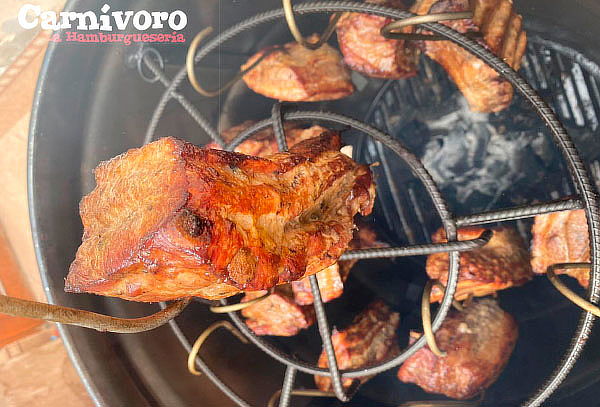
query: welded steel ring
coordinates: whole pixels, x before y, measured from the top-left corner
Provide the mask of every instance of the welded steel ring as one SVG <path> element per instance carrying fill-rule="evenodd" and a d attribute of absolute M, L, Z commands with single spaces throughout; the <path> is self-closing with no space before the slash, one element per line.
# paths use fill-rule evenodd
<path fill-rule="evenodd" d="M 370 136 L 390 149 L 395 153 L 408 165 L 411 170 L 423 183 L 445 227 L 453 232 L 456 240 L 456 231 L 454 223 L 442 197 L 433 180 L 418 158 L 390 136 L 371 126 L 359 121 L 343 115 L 328 112 L 315 111 L 282 112 L 283 121 L 315 121 L 347 126 Z M 262 350 L 280 362 L 309 374 L 328 376 L 330 370 L 296 360 L 278 350 L 267 342 L 253 333 L 236 313 L 231 313 L 230 316 L 238 328 L 255 344 Z M 356 369 L 342 370 L 342 378 L 355 378 L 379 373 L 397 366 L 426 344 L 424 336 L 407 348 L 399 355 L 385 362 L 374 366 Z M 445 315 L 452 303 L 458 277 L 458 252 L 453 251 L 450 256 L 451 260 L 448 281 L 448 286 L 453 285 L 452 289 L 447 288 L 442 303 L 433 323 L 433 329 L 437 330 L 443 321 Z M 226 150 L 232 151 L 241 143 L 257 132 L 277 123 L 277 118 L 272 117 L 254 124 L 239 134 L 230 144 L 226 146 Z M 221 304 L 227 304 L 227 300 L 221 300 Z"/>
<path fill-rule="evenodd" d="M 588 300 L 594 304 L 600 297 L 600 260 L 597 255 L 600 248 L 600 213 L 595 189 L 592 185 L 589 174 L 572 141 L 552 110 L 539 96 L 530 85 L 507 64 L 477 42 L 444 25 L 436 23 L 426 23 L 422 26 L 429 31 L 445 36 L 449 40 L 481 59 L 489 66 L 503 76 L 529 103 L 551 131 L 552 135 L 568 165 L 569 172 L 584 204 L 590 237 L 590 249 L 592 268 Z M 581 353 L 593 326 L 594 317 L 591 313 L 583 312 L 570 346 L 558 366 L 550 377 L 524 405 L 529 406 L 539 406 L 558 386 L 564 379 L 575 363 Z M 302 14 L 344 12 L 362 12 L 394 19 L 411 18 L 412 13 L 369 3 L 342 1 L 320 1 L 301 4 L 294 7 L 295 13 Z M 198 51 L 195 57 L 196 63 L 224 42 L 251 28 L 284 18 L 283 8 L 261 13 L 242 21 L 219 34 Z M 185 68 L 182 68 L 161 96 L 147 129 L 146 139 L 151 140 L 154 136 L 155 130 L 167 104 L 173 97 L 177 88 L 186 76 Z M 455 287 L 450 283 L 447 293 L 454 293 Z M 446 312 L 450 305 L 449 301 L 446 305 Z"/>

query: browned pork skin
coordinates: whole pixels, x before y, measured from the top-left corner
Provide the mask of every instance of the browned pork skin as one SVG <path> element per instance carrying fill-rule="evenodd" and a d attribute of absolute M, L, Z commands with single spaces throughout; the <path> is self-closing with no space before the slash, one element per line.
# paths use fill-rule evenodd
<path fill-rule="evenodd" d="M 263 290 L 313 274 L 333 264 L 347 248 L 352 236 L 353 218 L 356 213 L 367 214 L 371 211 L 375 192 L 369 167 L 358 164 L 340 152 L 340 135 L 330 132 L 295 145 L 289 152 L 261 158 L 217 150 L 203 149 L 173 138 L 165 138 L 138 149 L 134 149 L 99 166 L 96 171 L 97 188 L 81 201 L 80 211 L 84 228 L 83 241 L 71 266 L 65 287 L 67 291 L 93 293 L 139 301 L 161 301 L 191 296 L 213 299 L 223 298 L 239 292 Z"/>
<path fill-rule="evenodd" d="M 365 367 L 384 361 L 398 354 L 399 350 L 396 333 L 400 320 L 399 314 L 391 311 L 389 307 L 381 300 L 376 300 L 355 318 L 351 325 L 342 331 L 333 330 L 332 341 L 339 369 L 347 369 Z M 331 379 L 323 376 L 315 376 L 315 383 L 320 390 L 331 391 L 332 387 Z M 318 367 L 328 368 L 328 360 L 325 352 L 323 351 L 318 361 Z M 352 379 L 344 379 L 343 384 L 347 389 L 352 383 Z M 361 377 L 359 380 L 363 383 L 372 377 Z"/>
<path fill-rule="evenodd" d="M 530 280 L 533 276 L 529 260 L 529 255 L 521 238 L 515 230 L 508 228 L 498 228 L 493 231 L 493 235 L 489 242 L 481 248 L 461 253 L 459 274 L 457 288 L 455 292 L 455 299 L 462 300 L 470 296 L 485 296 L 509 287 L 522 285 Z M 447 283 L 449 267 L 449 255 L 445 253 L 437 253 L 428 256 L 426 270 L 429 277 L 438 280 L 445 286 Z M 458 240 L 470 240 L 478 237 L 485 229 L 476 227 L 458 229 Z M 430 298 L 432 302 L 439 302 L 443 297 L 443 291 L 438 287 L 433 287 Z M 444 230 L 440 229 L 433 235 L 432 240 L 437 243 L 446 242 Z"/>
<path fill-rule="evenodd" d="M 513 317 L 501 309 L 493 299 L 476 300 L 461 312 L 452 309 L 435 335 L 436 341 L 441 350 L 446 352 L 446 356 L 438 357 L 426 345 L 407 359 L 398 371 L 398 377 L 401 381 L 415 384 L 430 393 L 439 393 L 455 399 L 470 399 L 488 387 L 497 379 L 510 357 L 518 336 L 518 327 Z M 418 335 L 412 334 L 411 342 L 415 341 Z"/>

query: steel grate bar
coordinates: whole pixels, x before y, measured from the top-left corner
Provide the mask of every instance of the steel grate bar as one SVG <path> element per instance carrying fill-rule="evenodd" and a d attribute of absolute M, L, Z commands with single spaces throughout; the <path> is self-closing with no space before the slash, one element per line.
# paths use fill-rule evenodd
<path fill-rule="evenodd" d="M 279 407 L 288 407 L 290 403 L 292 394 L 293 387 L 297 370 L 293 366 L 288 366 L 285 373 L 282 388 L 280 395 L 279 403 Z"/>
<path fill-rule="evenodd" d="M 173 99 L 177 100 L 188 113 L 209 136 L 216 143 L 224 147 L 225 142 L 214 128 L 203 116 L 189 100 L 179 93 L 174 90 L 171 94 Z M 156 76 L 163 85 L 167 88 L 171 85 L 171 82 L 162 71 L 158 65 L 148 57 L 143 57 L 143 61 L 146 65 Z M 144 145 L 149 143 L 152 141 L 158 122 L 151 121 L 144 140 Z"/>
<path fill-rule="evenodd" d="M 488 243 L 492 236 L 491 230 L 485 230 L 478 238 L 469 240 L 461 241 L 440 243 L 417 245 L 404 247 L 388 248 L 376 248 L 353 250 L 345 253 L 338 259 L 342 261 L 345 260 L 370 259 L 379 258 L 404 257 L 408 256 L 427 255 L 437 253 L 455 251 L 470 251 L 481 247 Z"/>
<path fill-rule="evenodd" d="M 317 279 L 315 275 L 309 276 L 312 294 L 314 298 L 313 304 L 315 311 L 317 323 L 320 335 L 322 339 L 324 350 L 327 356 L 328 364 L 328 368 L 330 372 L 333 389 L 336 396 L 340 401 L 345 402 L 349 401 L 351 397 L 344 392 L 341 376 L 331 337 L 331 331 L 327 319 Z"/>
<path fill-rule="evenodd" d="M 492 211 L 471 215 L 459 217 L 456 220 L 457 226 L 471 226 L 494 222 L 500 222 L 521 219 L 554 212 L 584 208 L 583 203 L 577 198 L 566 198 L 537 204 L 527 205 L 506 209 Z"/>

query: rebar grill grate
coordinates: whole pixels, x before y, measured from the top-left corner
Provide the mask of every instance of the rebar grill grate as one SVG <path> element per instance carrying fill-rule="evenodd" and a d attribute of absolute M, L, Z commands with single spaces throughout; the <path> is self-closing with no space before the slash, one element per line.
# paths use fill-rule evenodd
<path fill-rule="evenodd" d="M 523 98 L 536 112 L 550 130 L 567 163 L 567 168 L 578 196 L 559 199 L 564 193 L 544 203 L 456 217 L 449 212 L 436 184 L 419 159 L 395 139 L 374 127 L 341 115 L 325 112 L 298 111 L 281 113 L 280 106 L 274 106 L 272 117 L 254 125 L 238 136 L 227 148 L 231 149 L 256 132 L 268 126 L 273 126 L 281 150 L 287 148 L 281 130 L 282 120 L 303 120 L 342 124 L 349 126 L 376 141 L 373 159 L 386 147 L 405 163 L 422 184 L 440 217 L 449 241 L 445 244 L 419 244 L 426 237 L 406 227 L 406 240 L 410 246 L 388 249 L 386 253 L 377 249 L 347 252 L 344 257 L 363 258 L 389 256 L 430 254 L 435 251 L 449 251 L 451 260 L 446 292 L 433 324 L 434 331 L 440 326 L 451 304 L 457 284 L 459 251 L 473 249 L 486 243 L 486 235 L 469 242 L 456 242 L 456 226 L 513 220 L 566 209 L 585 208 L 590 232 L 592 272 L 589 296 L 590 301 L 596 302 L 600 293 L 597 251 L 600 244 L 600 223 L 596 195 L 585 167 L 566 131 L 552 111 L 528 83 L 521 78 L 504 63 L 476 42 L 465 37 L 445 26 L 437 24 L 424 24 L 426 29 L 442 35 L 478 56 L 508 79 Z M 301 362 L 277 349 L 251 332 L 236 313 L 228 314 L 234 323 L 254 344 L 287 367 L 280 399 L 280 407 L 289 405 L 296 371 L 329 376 L 332 380 L 336 395 L 342 401 L 348 400 L 353 394 L 343 392 L 341 378 L 354 378 L 378 373 L 397 366 L 426 343 L 422 337 L 398 356 L 379 365 L 340 372 L 331 347 L 331 332 L 327 322 L 316 279 L 312 276 L 311 281 L 319 329 L 329 360 L 329 369 L 324 369 Z M 166 104 L 172 99 L 178 101 L 206 133 L 217 142 L 223 143 L 215 129 L 177 89 L 185 77 L 185 67 L 171 80 L 162 72 L 159 65 L 143 53 L 139 57 L 166 88 L 157 106 L 147 131 L 145 142 L 151 141 Z M 597 107 L 590 95 L 580 89 L 582 71 L 571 65 L 572 77 L 562 81 L 563 94 L 556 94 L 561 118 L 580 126 L 597 126 Z M 568 373 L 582 350 L 592 326 L 593 316 L 583 312 L 580 324 L 564 359 L 552 376 L 525 405 L 537 406 L 551 394 Z M 341 1 L 306 3 L 293 8 L 299 14 L 340 12 L 349 11 L 370 13 L 395 19 L 410 17 L 409 13 L 370 4 Z M 198 51 L 195 60 L 196 64 L 222 43 L 253 27 L 283 18 L 283 10 L 273 10 L 255 16 L 241 22 L 220 34 Z M 250 406 L 212 372 L 201 359 L 197 358 L 197 367 L 239 406 Z M 450 85 L 442 80 L 439 87 L 415 88 L 406 94 L 414 96 L 414 103 L 419 103 L 425 92 L 434 93 L 430 97 L 443 100 Z M 391 199 L 398 208 L 419 207 L 414 191 L 406 194 L 411 201 L 411 205 L 399 204 L 400 194 L 390 185 Z M 188 352 L 191 346 L 175 321 L 170 321 L 171 327 Z M 524 68 L 526 72 L 541 72 L 541 65 L 528 55 Z M 403 230 L 408 222 L 402 220 L 403 213 L 399 212 L 399 219 L 394 221 L 390 212 L 386 215 L 397 230 Z M 540 74 L 532 84 L 542 90 L 553 77 Z M 432 65 L 424 71 L 430 76 L 436 68 Z M 416 212 L 414 216 L 423 219 L 423 213 Z M 561 59 L 555 56 L 558 64 Z"/>

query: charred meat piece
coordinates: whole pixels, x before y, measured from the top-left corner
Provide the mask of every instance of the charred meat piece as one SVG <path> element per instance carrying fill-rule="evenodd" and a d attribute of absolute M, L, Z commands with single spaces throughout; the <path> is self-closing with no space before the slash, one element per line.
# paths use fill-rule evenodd
<path fill-rule="evenodd" d="M 491 299 L 483 299 L 475 301 L 461 312 L 452 309 L 435 335 L 436 341 L 441 350 L 446 352 L 446 356 L 438 357 L 426 346 L 407 359 L 398 371 L 398 378 L 404 382 L 416 384 L 427 392 L 443 394 L 454 399 L 470 399 L 491 385 L 498 377 L 509 359 L 518 337 L 518 327 L 513 317 L 498 306 L 497 302 Z M 417 340 L 412 334 L 411 341 Z"/>
<path fill-rule="evenodd" d="M 240 144 L 235 151 L 240 153 L 253 156 L 264 157 L 279 152 L 273 128 L 270 126 L 258 132 Z M 330 131 L 323 127 L 316 125 L 306 128 L 300 127 L 294 123 L 286 122 L 284 125 L 284 131 L 286 136 L 286 140 L 289 148 L 301 141 L 316 137 Z M 246 121 L 239 125 L 230 128 L 222 132 L 221 136 L 226 143 L 230 143 L 242 132 L 256 123 L 252 121 Z M 215 143 L 210 143 L 204 148 L 222 149 L 219 145 Z"/>
<path fill-rule="evenodd" d="M 160 301 L 192 296 L 214 299 L 223 298 L 241 291 L 263 290 L 313 274 L 333 264 L 347 248 L 352 236 L 353 218 L 356 213 L 367 214 L 371 211 L 375 192 L 370 168 L 356 163 L 339 151 L 341 141 L 338 133 L 331 132 L 295 145 L 288 153 L 280 153 L 264 158 L 252 157 L 237 153 L 201 148 L 175 138 L 166 138 L 126 153 L 100 165 L 95 171 L 97 187 L 79 204 L 84 229 L 83 240 L 66 280 L 65 289 L 71 292 L 86 292 L 140 301 Z"/>
<path fill-rule="evenodd" d="M 549 266 L 556 263 L 579 262 L 590 262 L 589 232 L 584 210 L 572 210 L 540 215 L 536 216 L 532 231 L 533 237 L 531 253 L 532 257 L 531 262 L 534 273 L 544 274 Z M 572 269 L 570 270 L 559 270 L 555 272 L 566 274 L 577 279 L 582 286 L 587 288 L 589 284 L 589 269 Z"/>
<path fill-rule="evenodd" d="M 392 19 L 363 13 L 344 13 L 339 20 L 336 27 L 337 31 L 337 36 L 341 51 L 344 57 L 344 61 L 351 69 L 372 77 L 380 78 L 395 79 L 407 78 L 416 74 L 417 56 L 413 47 L 406 47 L 403 40 L 393 40 L 384 38 L 380 33 L 381 28 L 393 21 Z M 366 2 L 405 10 L 407 9 L 401 0 L 366 0 Z"/>
<path fill-rule="evenodd" d="M 512 0 L 474 0 L 472 9 L 468 0 L 443 0 L 435 2 L 430 0 L 418 0 L 410 10 L 418 14 L 471 11 L 475 14 L 472 19 L 448 21 L 442 23 L 462 33 L 471 32 L 480 32 L 483 37 L 481 42 L 513 68 L 518 71 L 526 47 L 527 39 L 526 34 L 522 29 L 522 17 L 514 12 Z M 510 104 L 514 92 L 512 86 L 495 71 L 478 58 L 450 41 L 424 41 L 419 43 L 427 55 L 441 65 L 448 73 L 468 102 L 473 111 L 482 112 L 497 112 L 504 109 Z"/>
<path fill-rule="evenodd" d="M 508 228 L 493 229 L 493 236 L 485 246 L 471 251 L 462 252 L 460 256 L 460 268 L 457 288 L 455 294 L 457 300 L 465 299 L 471 294 L 475 296 L 484 296 L 509 287 L 522 285 L 533 277 L 528 254 L 523 241 L 515 230 Z M 430 278 L 440 280 L 443 285 L 447 284 L 449 265 L 449 255 L 445 253 L 436 253 L 428 256 L 426 270 Z M 458 240 L 469 240 L 477 238 L 485 229 L 477 227 L 458 229 Z M 441 301 L 444 292 L 435 286 L 431 294 L 431 302 Z M 440 229 L 431 237 L 435 243 L 446 242 L 444 230 Z"/>
<path fill-rule="evenodd" d="M 367 307 L 362 313 L 357 316 L 349 327 L 342 331 L 333 330 L 332 340 L 337 362 L 341 370 L 345 369 L 365 367 L 384 361 L 398 354 L 399 350 L 396 333 L 400 320 L 399 314 L 391 311 L 387 305 L 381 300 L 376 300 Z M 332 391 L 331 379 L 323 376 L 315 376 L 315 382 L 318 388 L 324 391 Z M 324 350 L 318 361 L 318 367 L 328 368 L 328 360 Z M 343 387 L 349 387 L 352 383 L 352 379 L 343 379 Z M 362 384 L 372 377 L 363 377 L 359 379 Z"/>
<path fill-rule="evenodd" d="M 341 261 L 317 273 L 316 276 L 319 284 L 319 288 L 323 302 L 328 302 L 339 297 L 343 294 L 344 283 L 348 276 L 352 268 L 359 260 L 349 260 L 345 261 Z M 349 249 L 356 249 L 386 247 L 386 244 L 377 240 L 376 232 L 367 224 L 358 226 L 353 238 L 349 245 Z M 314 302 L 309 278 L 305 278 L 291 283 L 294 294 L 295 300 L 299 305 L 308 305 Z"/>
<path fill-rule="evenodd" d="M 302 306 L 295 303 L 293 297 L 289 284 L 277 286 L 274 291 L 269 297 L 250 306 L 242 310 L 242 315 L 246 318 L 245 322 L 250 329 L 257 335 L 290 336 L 296 335 L 301 329 L 305 329 L 309 327 L 314 323 L 315 317 L 313 307 L 307 306 Z M 259 297 L 268 291 L 247 292 L 242 301 L 243 302 Z"/>
<path fill-rule="evenodd" d="M 283 101 L 319 101 L 339 99 L 351 95 L 354 91 L 354 86 L 351 81 L 349 72 L 342 62 L 342 58 L 338 51 L 326 44 L 315 50 L 310 50 L 295 42 L 291 42 L 276 50 L 270 48 L 260 51 L 249 59 L 241 68 L 246 69 L 256 61 L 266 52 L 272 52 L 242 78 L 249 88 L 262 95 Z M 316 41 L 317 37 L 313 35 L 308 41 Z"/>

